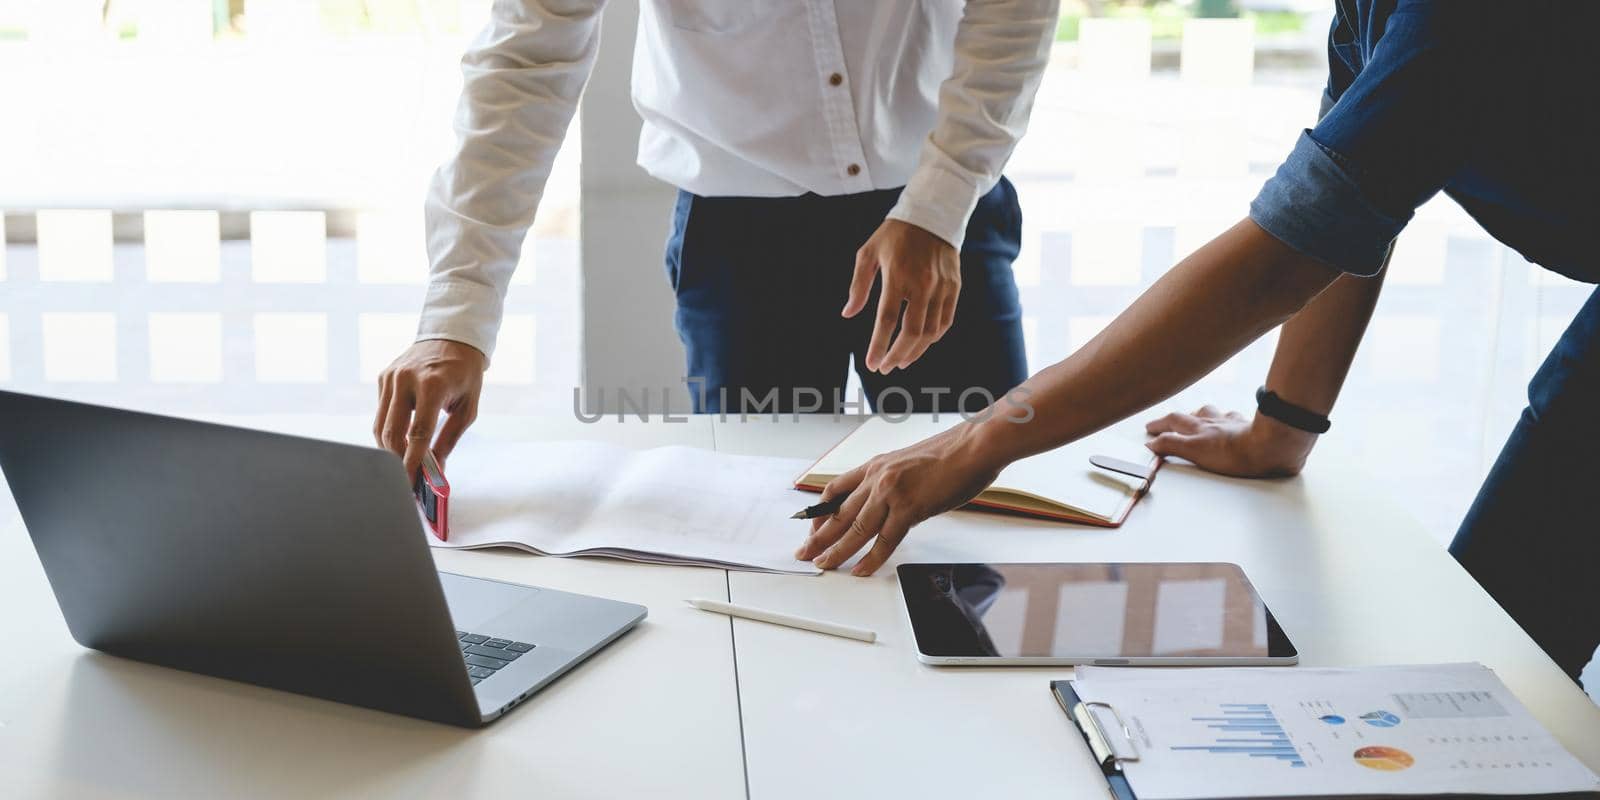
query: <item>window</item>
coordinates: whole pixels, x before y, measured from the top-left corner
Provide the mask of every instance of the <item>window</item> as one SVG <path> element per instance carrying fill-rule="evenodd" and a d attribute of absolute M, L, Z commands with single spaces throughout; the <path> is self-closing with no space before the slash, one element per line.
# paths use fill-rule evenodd
<path fill-rule="evenodd" d="M 399 3 L 352 0 L 192 3 L 35 3 L 0 0 L 0 73 L 5 73 L 4 100 L 31 124 L 0 127 L 0 200 L 6 245 L 0 255 L 0 379 L 7 387 L 171 412 L 209 414 L 372 413 L 375 375 L 412 340 L 427 271 L 420 212 L 429 175 L 450 150 L 461 52 L 488 12 L 488 3 L 439 0 Z M 577 183 L 578 133 L 574 130 L 556 168 L 511 291 L 485 409 L 566 409 L 578 378 Z"/>

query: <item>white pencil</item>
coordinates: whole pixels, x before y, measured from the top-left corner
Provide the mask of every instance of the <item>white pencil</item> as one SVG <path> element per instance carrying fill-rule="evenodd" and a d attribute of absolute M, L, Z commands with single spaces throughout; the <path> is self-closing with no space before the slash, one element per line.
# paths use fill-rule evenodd
<path fill-rule="evenodd" d="M 743 618 L 871 643 L 876 641 L 875 631 L 762 609 L 736 605 L 720 601 L 703 598 L 694 598 L 686 601 L 692 606 L 705 611 Z"/>

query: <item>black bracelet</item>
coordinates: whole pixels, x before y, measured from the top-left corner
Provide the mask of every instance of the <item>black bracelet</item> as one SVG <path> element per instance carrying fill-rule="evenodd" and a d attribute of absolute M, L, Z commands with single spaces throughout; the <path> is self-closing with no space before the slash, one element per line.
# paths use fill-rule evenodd
<path fill-rule="evenodd" d="M 1330 429 L 1331 423 L 1328 417 L 1287 402 L 1263 385 L 1256 392 L 1258 412 L 1296 429 L 1315 434 L 1322 434 Z"/>

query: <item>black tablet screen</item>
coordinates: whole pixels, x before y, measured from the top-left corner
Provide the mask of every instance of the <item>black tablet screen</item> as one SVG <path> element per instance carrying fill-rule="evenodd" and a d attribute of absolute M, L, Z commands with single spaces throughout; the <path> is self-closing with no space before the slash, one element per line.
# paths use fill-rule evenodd
<path fill-rule="evenodd" d="M 1196 657 L 1264 658 L 1293 656 L 1294 650 L 1238 565 L 1221 563 L 1083 564 L 904 564 L 898 572 L 920 651 L 930 656 L 1075 658 Z"/>

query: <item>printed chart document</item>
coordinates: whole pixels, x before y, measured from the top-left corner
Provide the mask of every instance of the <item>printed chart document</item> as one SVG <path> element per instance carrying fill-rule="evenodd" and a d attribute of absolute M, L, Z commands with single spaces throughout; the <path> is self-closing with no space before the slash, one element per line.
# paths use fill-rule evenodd
<path fill-rule="evenodd" d="M 450 457 L 447 468 L 451 494 L 450 541 L 428 537 L 432 546 L 444 548 L 514 547 L 550 556 L 605 556 L 652 563 L 713 566 L 721 568 L 813 575 L 821 571 L 792 555 L 809 531 L 809 523 L 788 518 L 815 497 L 787 487 L 792 476 L 805 465 L 804 461 L 721 454 L 696 448 L 670 447 L 640 450 L 589 442 L 478 442 L 465 443 Z"/>
<path fill-rule="evenodd" d="M 1477 663 L 1349 669 L 1265 668 L 1157 670 L 1079 667 L 1072 685 L 1108 737 L 1126 735 L 1138 759 L 1120 761 L 1123 774 L 1139 800 L 1406 795 L 1531 795 L 1600 791 L 1600 779 L 1571 755 L 1536 721 L 1489 669 Z"/>

